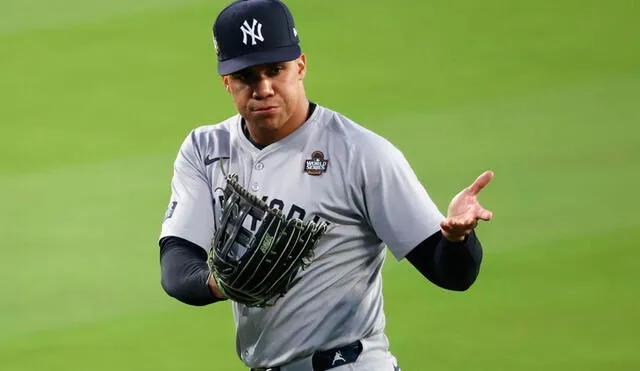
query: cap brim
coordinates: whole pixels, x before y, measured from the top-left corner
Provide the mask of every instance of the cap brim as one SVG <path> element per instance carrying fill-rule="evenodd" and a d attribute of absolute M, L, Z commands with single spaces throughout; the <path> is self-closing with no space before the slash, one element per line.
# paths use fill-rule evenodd
<path fill-rule="evenodd" d="M 226 75 L 231 74 L 252 66 L 263 64 L 282 62 L 291 61 L 297 59 L 301 54 L 301 50 L 299 45 L 293 45 L 272 50 L 252 53 L 233 58 L 223 61 L 218 61 L 218 73 L 221 75 Z"/>

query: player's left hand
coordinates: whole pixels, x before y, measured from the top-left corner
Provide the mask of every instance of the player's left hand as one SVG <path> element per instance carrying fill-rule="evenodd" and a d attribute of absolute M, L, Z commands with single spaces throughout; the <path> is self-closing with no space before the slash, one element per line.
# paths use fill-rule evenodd
<path fill-rule="evenodd" d="M 454 197 L 449 205 L 447 218 L 440 223 L 441 229 L 443 234 L 448 240 L 456 242 L 463 241 L 468 234 L 477 226 L 479 220 L 489 221 L 493 218 L 493 213 L 485 209 L 478 203 L 477 196 L 480 191 L 490 182 L 494 175 L 493 171 L 485 171 L 470 186 L 465 188 Z"/>

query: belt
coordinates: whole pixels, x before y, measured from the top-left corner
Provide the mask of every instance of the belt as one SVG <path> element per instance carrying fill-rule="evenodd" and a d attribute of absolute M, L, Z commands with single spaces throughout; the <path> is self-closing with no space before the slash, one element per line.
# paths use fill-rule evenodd
<path fill-rule="evenodd" d="M 363 349 L 362 343 L 359 340 L 350 344 L 337 348 L 316 352 L 311 357 L 311 362 L 313 366 L 313 371 L 322 371 L 343 365 L 355 362 Z M 280 371 L 283 369 L 279 366 L 268 368 L 251 368 L 250 371 Z"/>

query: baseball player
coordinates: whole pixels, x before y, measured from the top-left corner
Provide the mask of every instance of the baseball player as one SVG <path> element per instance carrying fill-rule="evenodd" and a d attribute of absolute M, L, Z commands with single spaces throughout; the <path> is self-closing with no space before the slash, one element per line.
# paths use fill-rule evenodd
<path fill-rule="evenodd" d="M 482 248 L 474 230 L 480 220 L 489 221 L 493 214 L 478 203 L 477 196 L 493 177 L 491 170 L 484 173 L 451 200 L 445 217 L 431 199 L 401 152 L 390 142 L 348 118 L 307 98 L 303 84 L 308 62 L 300 48 L 298 31 L 288 7 L 279 0 L 246 0 L 233 2 L 219 13 L 212 29 L 222 83 L 239 113 L 215 125 L 199 127 L 189 133 L 177 154 L 171 186 L 172 193 L 159 238 L 162 286 L 169 295 L 189 305 L 205 305 L 228 300 L 232 305 L 236 329 L 237 355 L 250 370 L 308 371 L 315 370 L 400 370 L 385 333 L 381 275 L 387 247 L 398 261 L 405 258 L 432 283 L 447 290 L 464 291 L 476 281 L 482 258 Z M 246 288 L 248 280 L 268 281 L 273 272 L 294 267 L 298 255 L 304 255 L 303 264 L 283 281 L 274 280 L 269 288 L 286 286 L 275 302 L 266 302 L 268 289 Z M 276 265 L 286 260 L 285 269 Z"/>

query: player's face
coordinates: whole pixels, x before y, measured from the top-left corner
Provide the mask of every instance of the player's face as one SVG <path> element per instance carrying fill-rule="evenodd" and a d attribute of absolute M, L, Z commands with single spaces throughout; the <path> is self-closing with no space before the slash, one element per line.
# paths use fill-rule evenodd
<path fill-rule="evenodd" d="M 302 82 L 306 71 L 306 60 L 304 55 L 293 61 L 254 66 L 230 75 L 223 76 L 223 82 L 227 90 L 232 96 L 237 110 L 246 121 L 252 134 L 257 131 L 266 132 L 276 132 L 287 135 L 301 125 L 305 121 L 308 105 L 306 99 Z"/>

